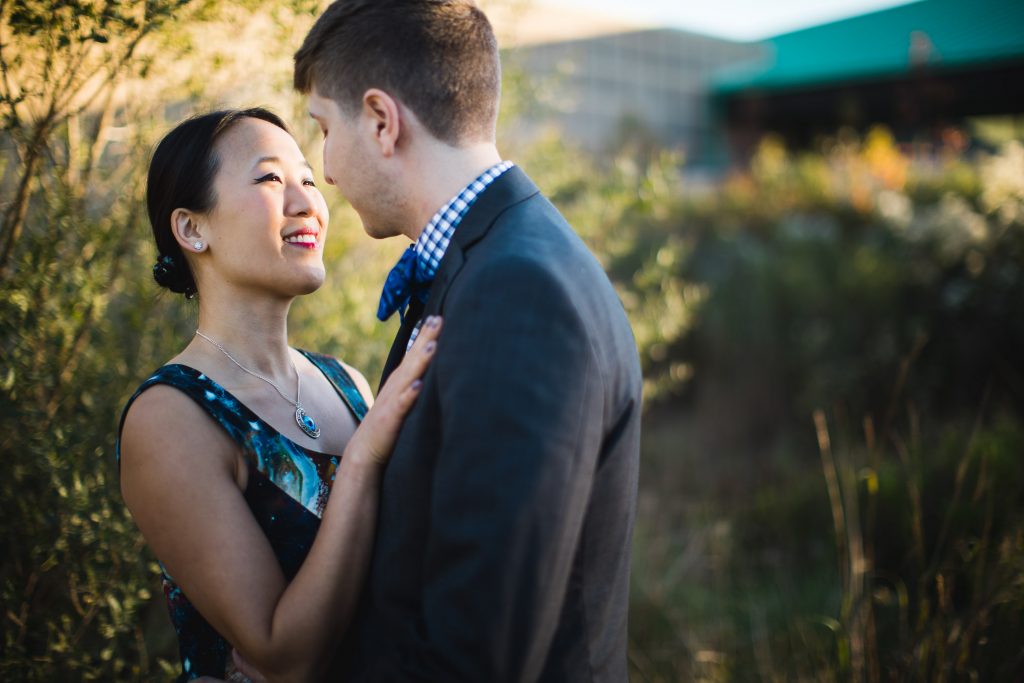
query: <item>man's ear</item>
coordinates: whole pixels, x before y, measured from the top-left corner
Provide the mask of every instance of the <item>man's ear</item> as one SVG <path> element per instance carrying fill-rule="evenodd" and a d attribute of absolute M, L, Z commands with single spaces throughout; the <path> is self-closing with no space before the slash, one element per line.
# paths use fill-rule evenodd
<path fill-rule="evenodd" d="M 363 114 L 371 127 L 372 134 L 382 153 L 386 158 L 393 155 L 402 131 L 401 111 L 397 101 L 387 93 L 379 89 L 371 88 L 363 94 Z"/>
<path fill-rule="evenodd" d="M 208 247 L 207 242 L 203 235 L 203 229 L 194 212 L 179 208 L 173 211 L 170 218 L 172 231 L 176 240 L 183 251 L 198 253 L 203 251 Z"/>

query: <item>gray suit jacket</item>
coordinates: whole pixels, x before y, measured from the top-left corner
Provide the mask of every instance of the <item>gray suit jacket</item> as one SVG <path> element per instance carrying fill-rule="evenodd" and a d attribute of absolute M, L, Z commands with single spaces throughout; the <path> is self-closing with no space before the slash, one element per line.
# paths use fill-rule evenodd
<path fill-rule="evenodd" d="M 373 563 L 362 603 L 334 680 L 377 681 L 627 681 L 627 620 L 631 537 L 636 501 L 641 403 L 641 373 L 634 339 L 620 302 L 601 267 L 567 223 L 522 171 L 513 167 L 487 188 L 463 219 L 440 266 L 423 314 L 445 316 L 437 354 L 425 377 L 423 390 L 404 426 L 384 478 Z M 413 308 L 397 338 L 384 376 L 399 362 L 418 312 Z"/>

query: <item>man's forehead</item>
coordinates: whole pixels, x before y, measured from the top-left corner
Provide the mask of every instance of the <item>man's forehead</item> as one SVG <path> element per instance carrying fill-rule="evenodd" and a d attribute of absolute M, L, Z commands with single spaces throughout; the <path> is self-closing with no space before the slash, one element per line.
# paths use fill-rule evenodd
<path fill-rule="evenodd" d="M 312 104 L 322 103 L 326 99 L 323 93 L 314 85 L 308 90 L 307 96 L 307 100 Z"/>
<path fill-rule="evenodd" d="M 312 117 L 319 118 L 325 118 L 332 117 L 341 111 L 338 100 L 331 96 L 320 91 L 314 86 L 307 94 L 306 101 L 307 109 Z"/>
<path fill-rule="evenodd" d="M 320 118 L 327 113 L 325 106 L 325 100 L 314 92 L 310 92 L 307 101 L 307 108 L 310 116 L 314 118 Z"/>

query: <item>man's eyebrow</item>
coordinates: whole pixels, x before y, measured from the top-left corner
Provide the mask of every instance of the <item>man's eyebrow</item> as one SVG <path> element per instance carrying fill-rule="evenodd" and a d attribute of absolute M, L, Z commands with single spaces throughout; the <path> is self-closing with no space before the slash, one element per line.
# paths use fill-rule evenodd
<path fill-rule="evenodd" d="M 276 156 L 262 156 L 255 162 L 254 166 L 265 162 L 278 163 L 282 163 L 281 159 Z M 308 168 L 312 171 L 312 167 L 307 160 L 303 159 L 302 163 Z"/>

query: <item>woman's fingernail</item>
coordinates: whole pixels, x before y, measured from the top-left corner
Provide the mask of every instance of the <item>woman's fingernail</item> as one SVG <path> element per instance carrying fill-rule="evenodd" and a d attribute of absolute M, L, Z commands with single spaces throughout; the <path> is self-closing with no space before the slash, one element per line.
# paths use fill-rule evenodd
<path fill-rule="evenodd" d="M 434 328 L 438 327 L 440 321 L 437 316 L 431 316 L 427 323 L 429 327 Z"/>
<path fill-rule="evenodd" d="M 411 385 L 411 387 L 414 391 L 418 391 L 422 386 L 422 380 L 418 379 L 414 381 L 413 381 Z"/>
<path fill-rule="evenodd" d="M 435 342 L 432 341 L 427 343 L 425 347 L 425 352 L 427 353 L 431 353 L 435 350 L 436 346 Z"/>

